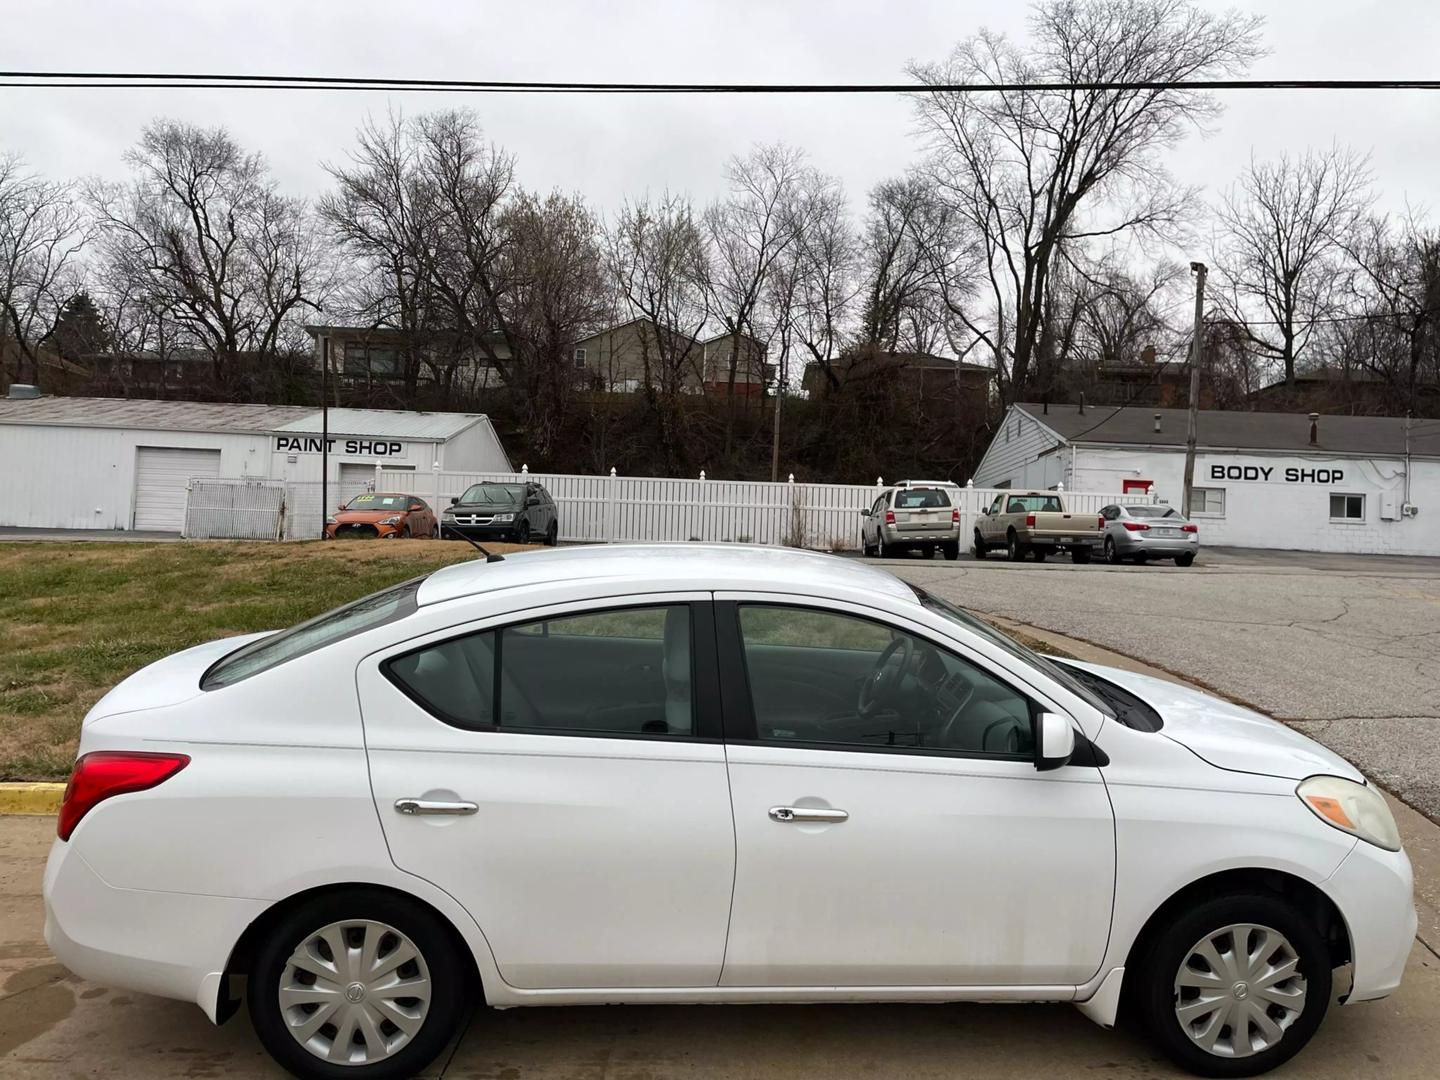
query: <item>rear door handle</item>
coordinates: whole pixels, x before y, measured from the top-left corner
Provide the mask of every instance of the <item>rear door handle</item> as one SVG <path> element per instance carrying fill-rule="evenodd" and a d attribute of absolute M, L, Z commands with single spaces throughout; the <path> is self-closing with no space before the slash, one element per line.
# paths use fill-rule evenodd
<path fill-rule="evenodd" d="M 455 816 L 475 814 L 478 810 L 478 805 L 472 802 L 458 801 L 436 801 L 413 798 L 400 798 L 395 801 L 394 807 L 397 812 L 408 816 L 431 815 L 448 815 Z"/>
<path fill-rule="evenodd" d="M 797 822 L 815 822 L 838 823 L 848 820 L 848 812 L 844 810 L 801 807 L 775 806 L 768 811 L 769 817 L 775 821 L 784 823 Z"/>

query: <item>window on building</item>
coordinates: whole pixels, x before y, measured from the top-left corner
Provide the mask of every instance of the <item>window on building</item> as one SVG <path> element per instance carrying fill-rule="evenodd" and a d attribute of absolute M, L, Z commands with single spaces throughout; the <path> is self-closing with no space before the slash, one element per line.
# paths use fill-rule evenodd
<path fill-rule="evenodd" d="M 1365 517 L 1365 496 L 1360 494 L 1339 494 L 1333 493 L 1329 495 L 1330 511 L 1329 516 L 1332 521 L 1363 521 Z"/>
<path fill-rule="evenodd" d="M 576 348 L 574 351 L 574 361 L 576 369 L 584 369 L 586 366 L 587 350 L 584 348 Z"/>
<path fill-rule="evenodd" d="M 345 346 L 343 357 L 343 373 L 348 376 L 363 378 L 369 376 L 383 378 L 400 377 L 403 373 L 402 359 L 397 348 L 371 346 L 361 343 L 350 343 Z"/>
<path fill-rule="evenodd" d="M 1191 516 L 1202 516 L 1221 517 L 1225 516 L 1226 498 L 1225 488 L 1207 488 L 1197 487 L 1192 489 Z"/>

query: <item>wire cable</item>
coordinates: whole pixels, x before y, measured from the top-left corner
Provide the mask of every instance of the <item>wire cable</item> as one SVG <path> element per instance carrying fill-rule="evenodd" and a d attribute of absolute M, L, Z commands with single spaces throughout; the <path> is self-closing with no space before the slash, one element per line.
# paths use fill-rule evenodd
<path fill-rule="evenodd" d="M 515 80 L 436 79 L 266 74 L 141 72 L 83 72 L 0 70 L 0 87 L 90 89 L 94 88 L 344 90 L 407 92 L 691 94 L 885 94 L 1074 91 L 1091 92 L 1169 90 L 1221 91 L 1230 90 L 1302 90 L 1309 91 L 1440 90 L 1440 80 L 1400 79 L 1215 79 L 1136 81 L 1064 81 L 923 83 L 670 83 Z"/>

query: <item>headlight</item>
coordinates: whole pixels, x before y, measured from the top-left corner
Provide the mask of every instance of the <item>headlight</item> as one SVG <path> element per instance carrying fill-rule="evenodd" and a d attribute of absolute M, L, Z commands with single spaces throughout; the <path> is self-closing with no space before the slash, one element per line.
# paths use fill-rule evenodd
<path fill-rule="evenodd" d="M 333 516 L 327 516 L 324 522 L 328 525 L 333 525 L 337 523 L 337 519 Z"/>
<path fill-rule="evenodd" d="M 1302 781 L 1296 793 L 1309 809 L 1325 823 L 1389 851 L 1400 851 L 1401 840 L 1392 814 L 1382 795 L 1371 786 L 1332 776 L 1315 776 Z"/>
<path fill-rule="evenodd" d="M 495 522 L 509 522 L 514 520 L 515 516 L 513 513 L 503 513 L 494 515 L 492 520 Z"/>
<path fill-rule="evenodd" d="M 397 525 L 401 523 L 404 518 L 400 515 L 395 515 L 380 520 L 378 524 L 385 525 Z"/>
<path fill-rule="evenodd" d="M 447 509 L 442 512 L 442 519 L 454 519 L 456 515 L 454 509 Z"/>

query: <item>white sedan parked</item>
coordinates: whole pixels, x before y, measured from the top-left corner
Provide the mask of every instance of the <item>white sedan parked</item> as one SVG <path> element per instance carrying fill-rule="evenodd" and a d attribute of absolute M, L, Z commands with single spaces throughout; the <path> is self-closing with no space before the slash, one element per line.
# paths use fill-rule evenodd
<path fill-rule="evenodd" d="M 1109 1027 L 1124 1001 L 1174 1060 L 1201 1074 L 1238 1077 L 1275 1067 L 1307 1043 L 1332 1001 L 1332 969 L 1349 967 L 1345 1001 L 1379 999 L 1398 987 L 1416 926 L 1410 867 L 1383 799 L 1348 763 L 1291 730 L 1215 698 L 1124 672 L 1039 658 L 951 605 L 878 570 L 827 556 L 747 547 L 588 547 L 451 566 L 277 634 L 212 642 L 151 665 L 114 688 L 89 714 L 46 875 L 47 942 L 76 974 L 112 986 L 194 1001 L 217 1023 L 237 1010 L 241 985 L 259 1038 L 286 1069 L 308 1077 L 402 1077 L 422 1068 L 449 1041 L 469 1007 L 623 1002 L 1068 1001 Z"/>

